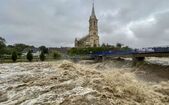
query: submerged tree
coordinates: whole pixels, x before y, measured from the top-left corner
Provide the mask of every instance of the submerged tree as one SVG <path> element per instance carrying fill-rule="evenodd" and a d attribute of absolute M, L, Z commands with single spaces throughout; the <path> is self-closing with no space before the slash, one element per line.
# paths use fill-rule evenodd
<path fill-rule="evenodd" d="M 27 59 L 31 62 L 33 59 L 33 55 L 30 49 L 27 54 Z"/>

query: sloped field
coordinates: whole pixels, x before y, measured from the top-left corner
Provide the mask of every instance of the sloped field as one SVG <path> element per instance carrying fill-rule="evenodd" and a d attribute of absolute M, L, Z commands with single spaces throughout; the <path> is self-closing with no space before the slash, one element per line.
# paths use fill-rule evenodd
<path fill-rule="evenodd" d="M 119 68 L 114 65 L 111 65 L 111 63 L 107 63 L 103 64 L 104 63 L 90 64 L 76 64 L 69 61 L 60 61 L 56 62 L 32 63 L 0 64 L 0 105 L 140 105 L 138 104 L 145 105 L 169 105 L 169 82 L 165 81 L 157 83 L 144 81 L 138 78 L 137 73 L 127 66 L 123 68 Z"/>

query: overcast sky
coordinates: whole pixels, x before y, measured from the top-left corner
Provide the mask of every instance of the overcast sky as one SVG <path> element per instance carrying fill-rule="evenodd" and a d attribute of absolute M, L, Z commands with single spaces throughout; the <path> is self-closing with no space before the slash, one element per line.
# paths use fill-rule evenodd
<path fill-rule="evenodd" d="M 75 37 L 81 38 L 88 33 L 88 22 L 92 7 L 92 0 L 0 0 L 0 36 L 5 38 L 8 44 L 21 43 L 29 44 L 37 46 L 44 45 L 53 47 L 58 46 L 74 46 L 74 41 Z M 97 17 L 99 20 L 99 34 L 101 42 L 99 43 L 105 43 L 114 44 L 118 42 L 122 43 L 131 47 L 139 47 L 164 46 L 169 45 L 169 0 L 95 0 L 95 9 Z"/>

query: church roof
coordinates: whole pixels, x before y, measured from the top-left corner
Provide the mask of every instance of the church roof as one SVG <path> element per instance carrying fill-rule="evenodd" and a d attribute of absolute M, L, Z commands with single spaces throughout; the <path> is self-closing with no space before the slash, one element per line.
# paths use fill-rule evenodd
<path fill-rule="evenodd" d="M 78 40 L 79 41 L 86 41 L 88 37 L 89 37 L 91 36 L 87 35 Z"/>

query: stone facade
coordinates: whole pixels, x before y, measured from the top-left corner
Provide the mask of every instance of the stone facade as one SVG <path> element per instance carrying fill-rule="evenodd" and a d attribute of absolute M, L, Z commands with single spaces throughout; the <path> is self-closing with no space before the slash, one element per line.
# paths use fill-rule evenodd
<path fill-rule="evenodd" d="M 98 20 L 95 14 L 94 4 L 93 3 L 92 13 L 89 20 L 89 34 L 82 38 L 78 40 L 76 37 L 75 42 L 75 47 L 81 47 L 79 48 L 86 47 L 99 47 L 99 42 L 98 27 Z"/>

